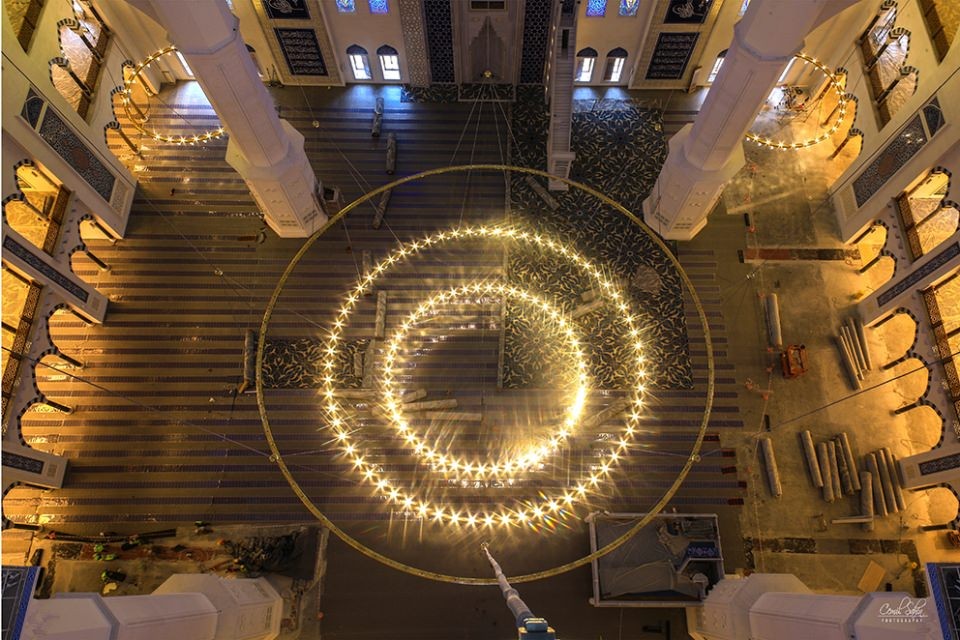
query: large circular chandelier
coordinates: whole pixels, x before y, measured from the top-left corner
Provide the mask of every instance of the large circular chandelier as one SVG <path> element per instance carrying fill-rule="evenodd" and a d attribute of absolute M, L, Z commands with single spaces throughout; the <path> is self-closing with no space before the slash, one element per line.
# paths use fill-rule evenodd
<path fill-rule="evenodd" d="M 359 486 L 366 486 L 381 504 L 431 526 L 441 526 L 463 531 L 519 527 L 536 529 L 576 515 L 580 509 L 609 494 L 606 485 L 642 430 L 638 429 L 647 393 L 642 322 L 634 314 L 619 281 L 574 247 L 554 237 L 518 225 L 488 224 L 444 229 L 401 244 L 363 273 L 349 289 L 328 324 L 321 352 L 320 430 Z M 604 450 L 561 488 L 531 491 L 523 497 L 511 494 L 506 504 L 457 503 L 456 493 L 434 496 L 400 479 L 375 461 L 354 410 L 345 405 L 338 371 L 352 316 L 360 301 L 397 267 L 414 264 L 432 250 L 478 242 L 517 246 L 561 261 L 580 274 L 600 296 L 626 349 L 630 377 L 622 404 L 622 428 L 604 443 Z M 374 415 L 384 422 L 404 450 L 419 463 L 422 472 L 467 479 L 497 478 L 507 480 L 535 474 L 590 417 L 586 407 L 592 384 L 583 340 L 571 315 L 544 292 L 492 277 L 484 279 L 471 278 L 430 291 L 395 327 L 378 349 Z M 450 304 L 508 301 L 529 308 L 544 320 L 542 328 L 557 338 L 566 372 L 565 401 L 550 434 L 507 455 L 479 459 L 446 452 L 426 435 L 417 432 L 405 412 L 402 364 L 405 342 Z M 387 190 L 431 176 L 473 170 L 497 170 L 553 178 L 545 172 L 516 166 L 484 164 L 440 168 L 398 179 L 346 205 L 302 245 L 284 271 L 268 303 L 261 324 L 257 352 L 257 400 L 264 432 L 274 461 L 292 489 L 314 516 L 351 547 L 387 566 L 428 579 L 465 584 L 493 584 L 493 579 L 445 574 L 405 564 L 374 549 L 347 533 L 324 513 L 304 491 L 279 448 L 268 416 L 262 372 L 269 325 L 288 279 L 314 243 L 353 209 Z M 707 382 L 704 412 L 693 447 L 676 479 L 634 527 L 608 545 L 581 558 L 543 571 L 510 578 L 515 582 L 535 580 L 578 568 L 622 545 L 663 509 L 698 459 L 712 405 L 714 378 L 712 344 L 706 316 L 690 281 L 669 249 L 630 211 L 596 190 L 567 179 L 560 179 L 618 211 L 646 232 L 675 268 L 698 314 L 706 344 Z"/>

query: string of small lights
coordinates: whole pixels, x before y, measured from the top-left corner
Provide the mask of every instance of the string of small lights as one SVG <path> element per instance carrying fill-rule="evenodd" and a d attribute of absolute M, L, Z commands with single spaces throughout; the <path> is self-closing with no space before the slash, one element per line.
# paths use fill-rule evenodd
<path fill-rule="evenodd" d="M 435 472 L 480 477 L 492 477 L 537 469 L 546 456 L 555 452 L 575 428 L 582 414 L 589 389 L 589 380 L 586 360 L 572 322 L 548 300 L 512 285 L 492 282 L 475 282 L 446 290 L 436 294 L 412 311 L 387 343 L 380 381 L 382 392 L 382 407 L 392 425 L 409 448 Z M 572 401 L 565 411 L 566 417 L 557 433 L 540 446 L 532 447 L 520 455 L 512 456 L 503 462 L 473 462 L 449 456 L 428 445 L 412 431 L 403 413 L 402 396 L 398 395 L 394 378 L 397 357 L 410 330 L 424 320 L 433 316 L 437 307 L 454 301 L 476 305 L 492 298 L 499 300 L 509 298 L 538 310 L 549 318 L 556 333 L 564 337 L 567 343 L 566 355 L 575 374 L 568 376 L 575 381 Z M 547 326 L 541 326 L 542 332 L 547 330 Z"/>
<path fill-rule="evenodd" d="M 837 120 L 825 131 L 814 137 L 795 142 L 788 142 L 781 139 L 776 139 L 750 132 L 746 134 L 746 138 L 762 146 L 782 150 L 807 148 L 825 141 L 840 128 L 846 117 L 846 101 L 844 87 L 838 76 L 817 59 L 803 53 L 798 53 L 794 57 L 815 66 L 819 71 L 825 75 L 831 88 L 836 92 L 838 103 L 837 111 L 838 115 Z"/>
<path fill-rule="evenodd" d="M 169 135 L 146 126 L 131 112 L 132 96 L 132 86 L 141 81 L 140 74 L 154 62 L 164 56 L 176 53 L 177 47 L 170 45 L 151 54 L 146 58 L 135 65 L 132 72 L 124 81 L 124 90 L 121 97 L 121 103 L 128 121 L 141 133 L 157 141 L 172 143 L 178 145 L 191 145 L 202 144 L 221 137 L 226 134 L 222 126 L 197 134 L 186 136 Z"/>

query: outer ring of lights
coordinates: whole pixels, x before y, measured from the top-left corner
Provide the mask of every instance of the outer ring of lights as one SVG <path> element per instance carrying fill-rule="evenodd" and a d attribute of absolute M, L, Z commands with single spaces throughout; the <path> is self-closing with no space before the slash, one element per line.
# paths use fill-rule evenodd
<path fill-rule="evenodd" d="M 472 164 L 437 168 L 400 178 L 370 191 L 342 208 L 306 240 L 288 264 L 269 299 L 261 322 L 256 357 L 256 385 L 257 403 L 265 438 L 272 454 L 271 458 L 303 504 L 319 521 L 348 545 L 364 555 L 389 567 L 410 575 L 441 582 L 471 585 L 497 585 L 496 579 L 446 574 L 422 569 L 400 562 L 370 548 L 345 532 L 325 515 L 304 492 L 282 457 L 271 428 L 265 402 L 262 372 L 267 333 L 271 319 L 285 285 L 299 263 L 316 241 L 351 211 L 384 192 L 427 177 L 451 173 L 481 170 L 514 172 L 556 180 L 585 192 L 625 216 L 640 228 L 661 250 L 677 271 L 696 311 L 704 338 L 707 363 L 706 389 L 703 414 L 691 452 L 671 486 L 640 520 L 627 531 L 603 547 L 578 559 L 548 569 L 507 578 L 512 583 L 529 582 L 555 576 L 586 565 L 622 546 L 658 515 L 677 491 L 694 465 L 698 460 L 712 408 L 715 388 L 715 360 L 710 326 L 703 306 L 690 279 L 668 246 L 642 220 L 618 202 L 587 185 L 537 169 L 498 164 Z"/>
<path fill-rule="evenodd" d="M 140 79 L 140 75 L 145 68 L 158 59 L 166 55 L 177 52 L 177 48 L 172 45 L 153 53 L 133 67 L 133 72 L 124 82 L 124 89 L 121 102 L 127 118 L 139 132 L 158 141 L 181 145 L 202 143 L 222 137 L 225 132 L 222 126 L 215 129 L 211 129 L 202 133 L 189 136 L 178 136 L 165 134 L 151 128 L 145 127 L 131 112 L 130 105 L 132 98 L 132 85 Z"/>
<path fill-rule="evenodd" d="M 812 64 L 828 78 L 831 86 L 836 92 L 838 99 L 838 119 L 828 130 L 815 137 L 798 142 L 789 143 L 782 140 L 777 140 L 751 133 L 747 133 L 745 137 L 759 145 L 782 150 L 807 148 L 823 142 L 839 129 L 843 122 L 846 114 L 846 108 L 845 91 L 837 76 L 818 60 L 804 53 L 794 54 L 794 58 L 800 59 Z"/>
<path fill-rule="evenodd" d="M 619 459 L 635 436 L 643 399 L 645 378 L 642 350 L 637 323 L 616 284 L 603 275 L 602 271 L 577 252 L 552 239 L 530 231 L 497 225 L 479 225 L 433 233 L 395 249 L 367 273 L 349 294 L 339 310 L 323 350 L 323 391 L 325 412 L 335 441 L 352 463 L 352 470 L 361 474 L 364 481 L 375 489 L 382 499 L 420 517 L 456 525 L 462 522 L 471 527 L 522 524 L 541 521 L 548 522 L 584 500 L 618 465 Z M 634 346 L 636 357 L 636 382 L 630 397 L 634 409 L 627 413 L 626 425 L 622 434 L 614 443 L 603 462 L 560 495 L 522 502 L 520 507 L 510 510 L 474 512 L 466 508 L 459 509 L 440 507 L 398 488 L 374 465 L 364 460 L 363 449 L 355 446 L 350 434 L 351 426 L 344 421 L 342 409 L 337 402 L 332 373 L 336 366 L 337 343 L 354 307 L 381 274 L 397 263 L 425 248 L 463 239 L 485 239 L 489 238 L 521 242 L 567 259 L 592 278 L 595 286 L 615 304 Z M 529 461 L 534 466 L 550 453 L 549 447 L 542 447 Z M 387 406 L 387 411 L 395 414 L 398 408 L 396 402 Z M 422 304 L 417 311 L 426 312 L 427 304 Z M 474 283 L 475 292 L 479 293 L 481 285 Z M 555 449 L 560 444 L 558 439 L 552 443 Z"/>
<path fill-rule="evenodd" d="M 394 428 L 419 457 L 426 460 L 436 471 L 472 474 L 474 463 L 464 462 L 459 458 L 449 461 L 431 447 L 425 445 L 415 434 L 411 433 L 403 417 L 402 405 L 394 390 L 392 365 L 400 343 L 417 322 L 439 304 L 471 294 L 497 295 L 518 298 L 534 305 L 547 314 L 557 323 L 559 332 L 566 337 L 574 357 L 578 381 L 575 400 L 568 408 L 564 427 L 548 440 L 549 452 L 553 451 L 567 438 L 579 419 L 587 392 L 587 367 L 583 354 L 579 349 L 579 342 L 569 320 L 544 299 L 512 285 L 496 284 L 489 281 L 449 288 L 433 296 L 410 313 L 400 327 L 386 344 L 386 355 L 383 365 L 382 388 L 383 405 L 387 407 L 387 417 Z M 509 474 L 514 470 L 524 471 L 537 464 L 536 460 L 521 458 L 501 464 L 493 463 L 488 471 L 486 463 L 477 463 L 476 475 L 496 477 L 503 471 Z"/>

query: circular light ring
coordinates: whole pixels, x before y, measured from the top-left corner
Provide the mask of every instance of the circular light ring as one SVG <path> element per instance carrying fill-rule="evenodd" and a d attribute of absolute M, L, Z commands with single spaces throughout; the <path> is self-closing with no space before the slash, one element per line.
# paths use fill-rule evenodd
<path fill-rule="evenodd" d="M 448 474 L 475 474 L 482 477 L 498 477 L 501 473 L 510 474 L 535 469 L 546 456 L 555 452 L 574 430 L 582 414 L 589 388 L 588 367 L 575 330 L 565 316 L 545 299 L 511 285 L 486 281 L 454 287 L 436 294 L 415 309 L 404 321 L 386 344 L 381 376 L 383 407 L 391 424 L 408 446 L 437 472 Z M 402 343 L 411 329 L 438 306 L 452 300 L 457 300 L 470 295 L 480 295 L 510 297 L 532 305 L 548 316 L 566 340 L 575 371 L 576 387 L 561 428 L 542 445 L 531 449 L 502 463 L 473 462 L 449 456 L 427 445 L 411 430 L 403 414 L 403 406 L 396 392 L 393 376 L 396 358 Z"/>
<path fill-rule="evenodd" d="M 643 348 L 637 321 L 616 284 L 605 276 L 600 269 L 576 251 L 550 238 L 537 233 L 509 226 L 482 225 L 437 232 L 397 248 L 370 270 L 349 294 L 337 314 L 323 351 L 323 394 L 328 427 L 333 433 L 335 443 L 351 461 L 353 470 L 387 503 L 399 506 L 413 515 L 444 523 L 491 526 L 497 524 L 506 526 L 540 521 L 549 522 L 560 515 L 568 515 L 566 510 L 585 503 L 590 494 L 614 469 L 636 434 L 645 391 L 645 378 Z M 570 261 L 587 274 L 618 311 L 617 320 L 624 323 L 633 346 L 636 360 L 636 379 L 631 398 L 632 410 L 628 411 L 622 435 L 612 443 L 605 457 L 577 482 L 574 488 L 553 497 L 541 493 L 538 501 L 530 501 L 516 509 L 499 511 L 495 513 L 450 509 L 420 499 L 396 487 L 394 482 L 384 477 L 378 466 L 370 464 L 364 459 L 363 448 L 357 445 L 351 433 L 354 429 L 345 420 L 343 411 L 336 399 L 333 372 L 337 365 L 337 344 L 356 304 L 386 270 L 427 248 L 468 239 L 496 239 L 528 243 L 541 251 L 556 254 Z"/>
<path fill-rule="evenodd" d="M 813 65 L 827 77 L 830 85 L 836 93 L 838 98 L 838 119 L 828 130 L 815 137 L 797 142 L 787 142 L 748 132 L 745 137 L 759 145 L 782 150 L 807 148 L 825 141 L 841 127 L 846 115 L 846 109 L 845 90 L 837 75 L 832 72 L 820 61 L 806 54 L 798 53 L 793 57 L 802 60 Z"/>
<path fill-rule="evenodd" d="M 706 382 L 703 411 L 690 454 L 673 482 L 664 493 L 632 527 L 604 546 L 577 559 L 540 571 L 508 577 L 510 583 L 523 583 L 553 577 L 583 567 L 621 547 L 658 516 L 679 489 L 694 465 L 700 460 L 699 452 L 702 447 L 713 405 L 715 386 L 715 361 L 711 328 L 702 303 L 689 277 L 676 257 L 665 243 L 646 223 L 617 201 L 587 185 L 537 169 L 504 164 L 470 164 L 432 169 L 400 178 L 376 188 L 343 207 L 307 239 L 291 259 L 278 281 L 267 303 L 259 329 L 256 356 L 256 392 L 257 404 L 265 439 L 271 452 L 270 460 L 278 465 L 279 470 L 303 505 L 326 527 L 346 544 L 366 557 L 406 574 L 439 582 L 469 585 L 496 585 L 496 578 L 453 575 L 416 567 L 391 558 L 369 547 L 350 535 L 323 513 L 304 491 L 290 470 L 279 449 L 267 411 L 262 375 L 266 341 L 271 320 L 285 286 L 302 259 L 318 240 L 338 224 L 347 214 L 386 191 L 433 176 L 478 170 L 512 172 L 560 181 L 589 195 L 618 212 L 636 225 L 663 253 L 675 269 L 690 297 L 703 333 L 706 356 Z"/>
<path fill-rule="evenodd" d="M 121 102 L 127 118 L 139 132 L 158 141 L 181 145 L 202 143 L 222 137 L 225 133 L 224 128 L 211 129 L 199 134 L 188 136 L 169 135 L 144 126 L 132 113 L 130 107 L 132 100 L 132 85 L 138 81 L 143 70 L 158 59 L 166 55 L 177 52 L 177 48 L 171 45 L 152 54 L 134 66 L 132 74 L 124 80 L 124 89 Z"/>

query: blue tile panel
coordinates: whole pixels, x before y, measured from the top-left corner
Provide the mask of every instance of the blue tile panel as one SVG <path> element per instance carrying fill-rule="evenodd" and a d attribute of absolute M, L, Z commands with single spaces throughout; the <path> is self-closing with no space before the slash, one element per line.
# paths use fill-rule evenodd
<path fill-rule="evenodd" d="M 425 0 L 423 5 L 426 29 L 426 38 L 430 65 L 431 81 L 435 83 L 452 83 L 456 81 L 455 77 L 453 55 L 453 40 L 451 6 L 451 0 Z"/>
<path fill-rule="evenodd" d="M 2 569 L 2 603 L 3 617 L 2 640 L 19 640 L 25 619 L 27 609 L 32 598 L 40 571 L 40 567 L 4 565 Z M 6 453 L 4 453 L 4 464 L 6 464 Z"/>
<path fill-rule="evenodd" d="M 952 563 L 926 563 L 925 567 L 930 580 L 934 602 L 944 640 L 960 640 L 960 564 Z"/>
<path fill-rule="evenodd" d="M 604 17 L 605 15 L 607 0 L 587 0 L 586 15 L 588 17 Z"/>
<path fill-rule="evenodd" d="M 29 91 L 20 115 L 35 129 L 38 125 L 44 103 L 44 100 L 36 94 L 32 88 Z"/>
<path fill-rule="evenodd" d="M 927 140 L 920 115 L 916 115 L 908 124 L 855 180 L 853 186 L 857 206 L 862 207 L 887 181 L 895 173 L 926 144 Z"/>
<path fill-rule="evenodd" d="M 36 474 L 41 474 L 43 467 L 43 461 L 33 458 L 5 451 L 2 454 L 2 466 L 25 471 Z"/>
<path fill-rule="evenodd" d="M 639 6 L 640 0 L 620 0 L 619 15 L 622 17 L 632 17 L 636 16 Z"/>
<path fill-rule="evenodd" d="M 920 463 L 919 468 L 921 475 L 929 475 L 953 469 L 960 469 L 960 453 L 956 453 Z"/>
<path fill-rule="evenodd" d="M 524 13 L 523 36 L 519 84 L 544 84 L 544 67 L 546 58 L 551 18 L 551 0 L 527 0 Z"/>
<path fill-rule="evenodd" d="M 368 0 L 370 12 L 372 14 L 376 14 L 380 15 L 389 13 L 388 0 Z"/>
<path fill-rule="evenodd" d="M 21 259 L 53 282 L 61 287 L 83 302 L 87 302 L 89 295 L 87 291 L 65 276 L 36 255 L 29 249 L 19 243 L 8 235 L 3 240 L 2 246 L 4 250 Z"/>
<path fill-rule="evenodd" d="M 335 0 L 336 7 L 339 13 L 353 13 L 356 11 L 355 0 Z"/>
<path fill-rule="evenodd" d="M 882 293 L 878 295 L 877 299 L 878 305 L 882 307 L 901 294 L 918 283 L 928 275 L 936 270 L 960 254 L 960 244 L 954 243 L 946 248 L 939 254 L 911 273 L 906 277 L 893 285 Z"/>
<path fill-rule="evenodd" d="M 923 107 L 923 114 L 931 138 L 945 123 L 942 110 L 938 100 L 935 96 L 928 104 Z"/>
<path fill-rule="evenodd" d="M 276 36 L 291 74 L 296 75 L 326 76 L 328 72 L 313 28 L 274 28 Z"/>
<path fill-rule="evenodd" d="M 111 198 L 116 178 L 86 145 L 60 117 L 53 109 L 47 109 L 39 129 L 39 134 L 50 147 L 55 151 L 100 195 L 108 202 Z"/>

